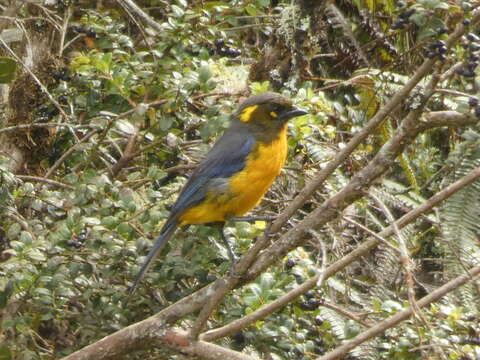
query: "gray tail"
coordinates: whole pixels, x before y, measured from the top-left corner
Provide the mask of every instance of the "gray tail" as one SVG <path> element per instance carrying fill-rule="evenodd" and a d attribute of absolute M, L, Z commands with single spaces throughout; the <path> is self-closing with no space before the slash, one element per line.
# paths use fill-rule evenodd
<path fill-rule="evenodd" d="M 169 221 L 162 229 L 161 233 L 158 237 L 153 247 L 148 254 L 146 259 L 137 275 L 133 285 L 128 292 L 132 295 L 136 289 L 148 270 L 152 264 L 152 262 L 160 252 L 174 233 L 177 227 L 177 221 L 175 220 L 173 221 Z"/>

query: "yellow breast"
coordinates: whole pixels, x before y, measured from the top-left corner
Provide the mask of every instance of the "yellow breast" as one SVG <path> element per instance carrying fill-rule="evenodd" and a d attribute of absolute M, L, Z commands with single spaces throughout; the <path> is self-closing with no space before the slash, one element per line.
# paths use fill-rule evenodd
<path fill-rule="evenodd" d="M 245 168 L 240 172 L 232 177 L 230 181 L 232 196 L 230 213 L 236 216 L 241 216 L 254 207 L 260 201 L 282 169 L 286 159 L 288 150 L 286 132 L 286 125 L 279 135 L 278 139 L 268 144 L 259 143 L 252 153 L 248 156 Z"/>
<path fill-rule="evenodd" d="M 217 194 L 208 194 L 206 199 L 200 204 L 186 211 L 180 217 L 180 225 L 195 224 L 224 221 L 233 216 L 240 216 L 244 214 L 254 207 L 262 198 L 280 172 L 285 162 L 288 150 L 287 139 L 287 128 L 286 125 L 281 131 L 277 140 L 267 144 L 258 142 L 247 158 L 245 168 L 241 171 L 234 175 L 229 180 L 230 188 L 227 193 Z"/>

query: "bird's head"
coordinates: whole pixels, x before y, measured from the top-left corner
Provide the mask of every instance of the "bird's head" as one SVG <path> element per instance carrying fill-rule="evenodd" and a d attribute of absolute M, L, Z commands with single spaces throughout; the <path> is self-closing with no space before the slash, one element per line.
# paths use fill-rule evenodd
<path fill-rule="evenodd" d="M 244 125 L 256 135 L 268 139 L 275 139 L 280 131 L 284 129 L 287 121 L 293 118 L 307 114 L 307 112 L 294 107 L 290 99 L 278 94 L 270 92 L 266 92 L 249 98 L 243 102 L 233 116 L 233 122 Z"/>

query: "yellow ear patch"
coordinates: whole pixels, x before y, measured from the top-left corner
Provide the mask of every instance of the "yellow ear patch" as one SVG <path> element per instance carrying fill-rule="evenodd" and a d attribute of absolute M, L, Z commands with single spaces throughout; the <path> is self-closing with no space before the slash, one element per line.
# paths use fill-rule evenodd
<path fill-rule="evenodd" d="M 258 106 L 259 105 L 255 105 L 248 107 L 243 110 L 240 115 L 239 118 L 242 122 L 247 122 L 251 121 L 252 114 L 257 110 Z"/>
<path fill-rule="evenodd" d="M 273 118 L 277 118 L 278 116 L 278 114 L 276 112 L 272 111 L 271 113 L 270 111 L 270 116 Z"/>

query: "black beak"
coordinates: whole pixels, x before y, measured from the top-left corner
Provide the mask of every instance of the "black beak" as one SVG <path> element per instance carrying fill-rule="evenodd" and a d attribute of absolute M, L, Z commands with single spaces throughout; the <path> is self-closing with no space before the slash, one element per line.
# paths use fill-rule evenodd
<path fill-rule="evenodd" d="M 293 109 L 281 115 L 279 119 L 281 121 L 287 121 L 295 117 L 302 116 L 308 114 L 306 111 L 295 108 L 293 108 Z"/>

